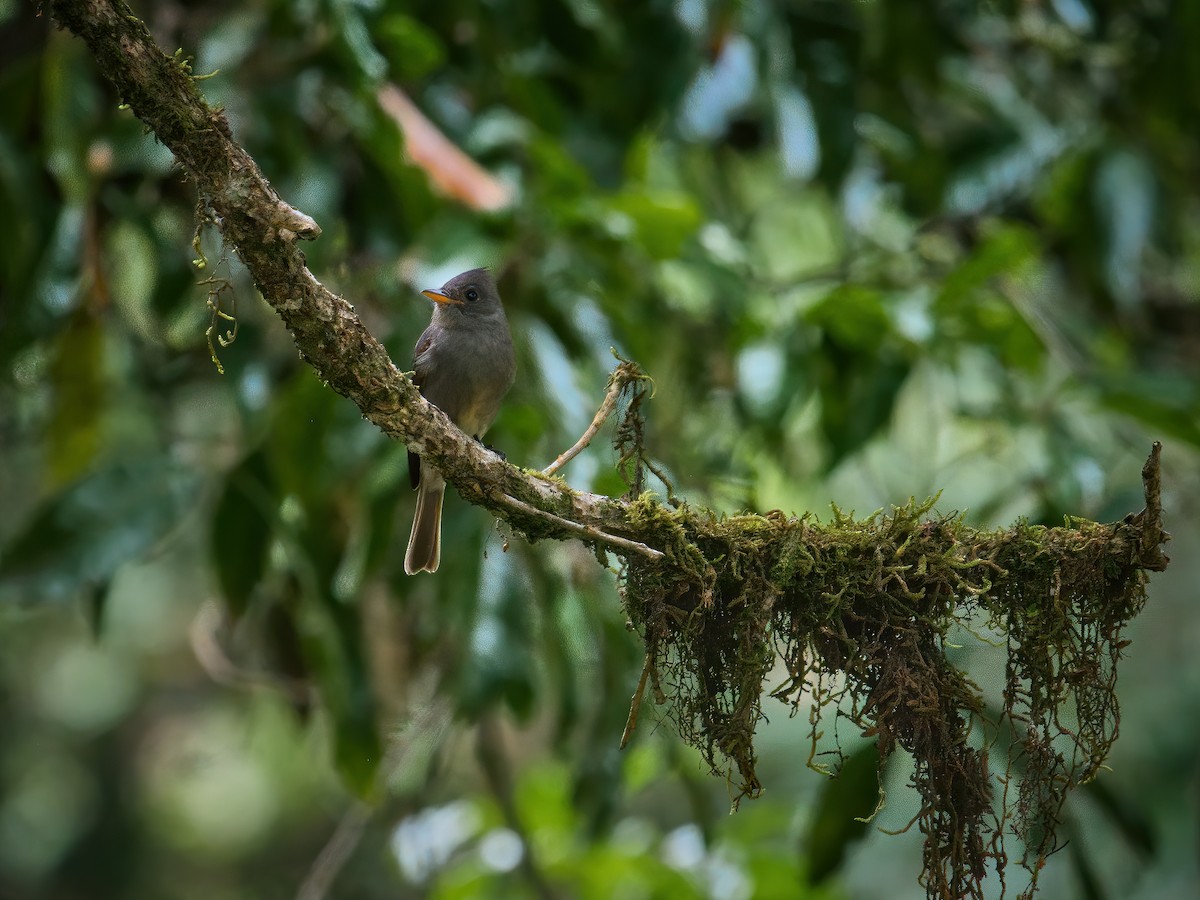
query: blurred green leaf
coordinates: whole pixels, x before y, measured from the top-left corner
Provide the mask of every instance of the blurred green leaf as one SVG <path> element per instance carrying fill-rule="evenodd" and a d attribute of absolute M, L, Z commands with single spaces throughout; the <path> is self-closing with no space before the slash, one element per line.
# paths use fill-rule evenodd
<path fill-rule="evenodd" d="M 54 175 L 65 198 L 73 205 L 83 205 L 91 189 L 91 179 L 87 170 L 88 125 L 100 102 L 96 84 L 87 75 L 90 63 L 84 47 L 65 33 L 55 33 L 44 59 L 43 82 L 44 100 L 42 108 L 45 121 L 47 167 Z"/>
<path fill-rule="evenodd" d="M 1102 395 L 1104 406 L 1142 422 L 1158 433 L 1171 436 L 1195 446 L 1200 446 L 1200 417 L 1197 413 L 1195 385 L 1171 381 L 1165 383 L 1160 378 L 1151 378 L 1141 384 L 1142 390 L 1130 390 L 1131 384 L 1107 386 Z M 1159 389 L 1153 392 L 1146 390 L 1153 384 L 1158 385 Z"/>
<path fill-rule="evenodd" d="M 863 350 L 872 353 L 885 341 L 892 330 L 887 313 L 884 308 L 880 292 L 857 285 L 847 284 L 835 288 L 818 304 L 812 308 L 808 315 L 809 321 L 825 330 L 833 341 L 848 350 Z"/>
<path fill-rule="evenodd" d="M 612 208 L 629 217 L 632 222 L 634 239 L 652 258 L 661 260 L 672 259 L 679 254 L 685 242 L 695 234 L 702 221 L 702 214 L 694 200 L 686 195 L 666 192 L 651 192 L 629 191 L 613 198 Z"/>
<path fill-rule="evenodd" d="M 959 305 L 968 305 L 975 300 L 975 293 L 999 276 L 1016 274 L 1023 265 L 1035 258 L 1038 248 L 1036 237 L 1028 228 L 1013 224 L 990 223 L 988 231 L 969 257 L 942 280 L 937 300 L 938 307 L 951 315 Z"/>
<path fill-rule="evenodd" d="M 880 800 L 879 759 L 876 743 L 868 742 L 846 757 L 839 771 L 825 782 L 801 844 L 803 853 L 809 859 L 806 874 L 808 883 L 815 886 L 827 881 L 838 871 L 853 845 L 863 838 L 868 829 L 867 818 L 871 817 Z"/>
<path fill-rule="evenodd" d="M 446 56 L 445 48 L 436 34 L 416 19 L 403 13 L 388 13 L 381 18 L 375 29 L 376 35 L 385 48 L 392 67 L 400 79 L 418 79 L 426 76 L 444 64 Z"/>
<path fill-rule="evenodd" d="M 123 221 L 116 224 L 109 233 L 105 249 L 106 262 L 111 273 L 111 292 L 115 306 L 131 327 L 132 331 L 144 340 L 156 341 L 161 339 L 161 327 L 155 316 L 153 301 L 158 275 L 158 248 L 146 230 L 132 221 Z"/>
<path fill-rule="evenodd" d="M 309 372 L 299 372 L 280 394 L 276 403 L 275 421 L 268 435 L 266 451 L 272 473 L 282 495 L 293 494 L 317 504 L 328 501 L 330 488 L 337 476 L 337 460 L 331 452 L 337 439 L 338 406 L 345 401 L 326 388 Z"/>
<path fill-rule="evenodd" d="M 1107 893 L 1102 886 L 1104 882 L 1094 859 L 1085 853 L 1077 840 L 1069 843 L 1070 851 L 1070 858 L 1079 881 L 1080 893 L 1083 900 L 1106 900 Z"/>
<path fill-rule="evenodd" d="M 540 202 L 544 202 L 552 213 L 576 215 L 581 193 L 591 188 L 591 181 L 586 170 L 566 152 L 559 142 L 548 136 L 536 135 L 531 140 L 528 146 L 531 167 L 535 173 Z"/>
<path fill-rule="evenodd" d="M 263 9 L 257 6 L 248 5 L 242 9 L 230 11 L 206 28 L 198 47 L 195 69 L 199 74 L 207 74 L 214 71 L 219 71 L 224 74 L 224 83 L 233 87 L 238 67 L 242 65 L 263 39 L 262 31 L 266 23 Z M 211 83 L 205 86 L 205 91 L 211 91 L 214 87 Z"/>
<path fill-rule="evenodd" d="M 374 45 L 370 32 L 362 14 L 363 10 L 362 6 L 354 0 L 331 0 L 330 7 L 340 28 L 340 36 L 351 60 L 364 80 L 369 83 L 379 82 L 387 72 L 387 61 Z"/>
<path fill-rule="evenodd" d="M 406 487 L 397 482 L 394 491 L 386 494 L 379 494 L 370 503 L 365 526 L 368 530 L 362 561 L 364 575 L 376 574 L 388 560 L 400 555 L 396 543 L 399 539 L 396 529 L 397 507 L 398 498 L 403 495 Z"/>
<path fill-rule="evenodd" d="M 274 530 L 274 506 L 277 502 L 264 453 L 255 451 L 227 474 L 213 514 L 210 541 L 212 563 L 228 609 L 234 619 L 240 618 L 247 610 L 253 591 L 262 579 Z"/>
<path fill-rule="evenodd" d="M 334 599 L 327 586 L 328 572 L 319 572 L 288 581 L 281 598 L 289 622 L 295 625 L 301 659 L 291 660 L 292 669 L 301 671 L 315 682 L 324 709 L 328 712 L 334 767 L 344 784 L 361 799 L 374 800 L 380 787 L 377 777 L 383 751 L 378 718 L 379 710 L 370 680 L 364 634 L 355 609 Z M 327 549 L 325 553 L 314 555 L 311 561 L 319 564 L 333 552 Z M 286 626 L 279 636 L 290 642 L 292 636 Z M 296 648 L 285 645 L 277 648 L 290 655 Z"/>
<path fill-rule="evenodd" d="M 513 562 L 505 554 L 490 555 L 483 561 L 480 592 L 457 692 L 457 704 L 461 713 L 473 720 L 498 704 L 504 704 L 522 719 L 528 718 L 534 707 L 535 685 L 529 615 L 527 600 Z"/>
<path fill-rule="evenodd" d="M 818 385 L 821 399 L 820 416 L 821 429 L 829 448 L 827 468 L 831 470 L 881 432 L 889 422 L 899 393 L 912 368 L 912 363 L 891 353 L 875 357 L 845 352 L 840 345 L 827 340 L 822 345 Z"/>
<path fill-rule="evenodd" d="M 59 485 L 73 480 L 93 464 L 101 448 L 103 416 L 109 393 L 106 382 L 105 336 L 102 324 L 84 309 L 71 316 L 70 325 L 58 336 L 50 369 L 50 378 L 54 396 L 51 418 L 47 428 L 50 479 L 52 484 Z"/>
<path fill-rule="evenodd" d="M 46 500 L 34 516 L 0 552 L 0 585 L 10 599 L 35 604 L 64 600 L 112 577 L 123 564 L 139 560 L 172 530 L 193 504 L 199 478 L 161 456 L 120 461 L 86 476 Z"/>
<path fill-rule="evenodd" d="M 349 788 L 362 799 L 371 800 L 377 796 L 378 788 L 377 773 L 382 760 L 383 749 L 377 729 L 375 704 L 369 693 L 369 686 L 364 683 L 356 686 L 342 704 L 334 702 L 331 706 L 334 713 L 334 757 L 337 770 Z"/>
<path fill-rule="evenodd" d="M 1095 202 L 1101 221 L 1106 224 L 1105 275 L 1109 289 L 1119 305 L 1128 310 L 1138 305 L 1142 295 L 1142 267 L 1155 217 L 1155 195 L 1157 186 L 1144 155 L 1128 151 L 1118 151 L 1107 155 L 1101 162 L 1095 176 Z"/>
<path fill-rule="evenodd" d="M 1090 799 L 1098 805 L 1129 846 L 1145 859 L 1153 858 L 1159 853 L 1161 841 L 1149 820 L 1144 798 L 1134 799 L 1122 796 L 1108 779 L 1100 778 L 1088 782 L 1082 789 Z M 1085 823 L 1074 822 L 1074 828 L 1079 831 Z"/>

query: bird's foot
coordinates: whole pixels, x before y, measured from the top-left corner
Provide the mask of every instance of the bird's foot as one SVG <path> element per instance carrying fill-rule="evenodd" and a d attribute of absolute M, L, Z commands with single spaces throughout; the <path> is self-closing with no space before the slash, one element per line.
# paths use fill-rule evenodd
<path fill-rule="evenodd" d="M 483 446 L 487 450 L 499 456 L 502 461 L 507 461 L 507 456 L 503 452 L 488 444 L 484 443 L 480 437 L 475 436 L 475 440 Z"/>

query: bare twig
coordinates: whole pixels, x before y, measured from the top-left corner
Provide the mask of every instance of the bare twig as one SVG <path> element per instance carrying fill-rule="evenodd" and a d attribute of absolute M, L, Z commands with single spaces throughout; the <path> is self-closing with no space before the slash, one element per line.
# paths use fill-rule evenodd
<path fill-rule="evenodd" d="M 1160 464 L 1162 444 L 1156 440 L 1152 446 L 1151 452 L 1141 472 L 1146 503 L 1145 509 L 1136 516 L 1141 519 L 1141 540 L 1140 557 L 1145 568 L 1154 571 L 1164 571 L 1170 559 L 1162 551 L 1161 545 L 1170 539 L 1170 535 L 1162 529 L 1161 484 L 1161 473 Z"/>
<path fill-rule="evenodd" d="M 546 475 L 553 475 L 588 446 L 603 424 L 615 409 L 620 395 L 629 379 L 620 377 L 624 363 L 610 377 L 607 393 L 591 423 L 576 443 L 561 454 L 542 472 Z"/>
<path fill-rule="evenodd" d="M 247 688 L 263 687 L 279 691 L 293 703 L 308 704 L 312 699 L 309 687 L 301 680 L 282 677 L 271 672 L 250 670 L 240 665 L 231 658 L 221 638 L 221 633 L 226 621 L 221 609 L 215 601 L 209 600 L 202 604 L 189 626 L 189 641 L 194 655 L 203 670 L 214 682 L 228 687 Z"/>
<path fill-rule="evenodd" d="M 359 844 L 372 815 L 372 809 L 362 801 L 358 801 L 343 814 L 330 838 L 314 860 L 308 874 L 296 895 L 296 900 L 322 900 L 327 896 L 334 881 Z"/>
<path fill-rule="evenodd" d="M 586 525 L 566 519 L 553 513 L 538 508 L 505 494 L 499 494 L 497 498 L 500 502 L 521 512 L 547 520 L 565 530 L 573 532 L 584 538 L 607 544 L 620 550 L 635 552 L 656 560 L 664 558 L 663 553 L 642 543 L 607 533 L 591 525 Z"/>
<path fill-rule="evenodd" d="M 645 658 L 644 664 L 637 687 L 632 698 L 628 719 L 620 743 L 620 749 L 624 749 L 628 744 L 637 725 L 639 713 L 648 679 L 653 666 L 652 657 L 648 651 Z"/>

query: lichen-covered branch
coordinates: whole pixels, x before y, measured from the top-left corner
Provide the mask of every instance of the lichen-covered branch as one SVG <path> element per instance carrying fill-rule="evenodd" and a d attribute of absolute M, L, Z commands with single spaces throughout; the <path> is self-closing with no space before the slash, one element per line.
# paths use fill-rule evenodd
<path fill-rule="evenodd" d="M 563 482 L 523 472 L 463 435 L 441 412 L 426 402 L 343 298 L 326 289 L 307 268 L 298 240 L 318 237 L 321 229 L 307 216 L 283 202 L 248 154 L 235 142 L 224 114 L 205 103 L 188 69 L 156 47 L 146 27 L 122 0 L 54 0 L 50 6 L 54 20 L 85 40 L 106 76 L 114 82 L 122 99 L 170 151 L 193 182 L 227 244 L 236 250 L 263 296 L 282 318 L 302 357 L 331 388 L 353 401 L 365 416 L 388 435 L 409 445 L 444 473 L 466 499 L 487 508 L 532 538 L 580 539 L 601 545 L 603 540 L 557 524 L 551 519 L 524 514 L 501 499 L 508 496 L 594 530 L 599 535 L 628 536 L 623 502 L 571 490 Z"/>
<path fill-rule="evenodd" d="M 646 658 L 624 741 L 635 726 L 647 684 L 689 742 L 699 747 L 715 770 L 736 774 L 744 795 L 759 792 L 753 736 L 762 714 L 763 682 L 777 666 L 787 674 L 770 694 L 794 709 L 810 709 L 813 765 L 840 751 L 818 743 L 821 716 L 843 716 L 877 741 L 883 761 L 899 747 L 915 757 L 913 785 L 923 801 L 915 823 L 925 836 L 924 883 L 931 898 L 980 896 L 988 865 L 1003 871 L 1005 834 L 1014 831 L 1022 838 L 1032 888 L 1049 852 L 1062 803 L 1071 787 L 1096 775 L 1117 735 L 1116 666 L 1124 646 L 1122 630 L 1145 604 L 1147 573 L 1165 568 L 1158 444 L 1143 469 L 1146 509 L 1107 526 L 1075 519 L 1056 529 L 1025 524 L 984 532 L 917 502 L 861 521 L 837 512 L 829 523 L 775 513 L 723 517 L 670 496 L 673 489 L 649 458 L 643 443 L 641 372 L 624 363 L 627 404 L 615 433 L 629 496 L 621 499 L 573 491 L 558 479 L 512 466 L 464 435 L 423 399 L 344 299 L 324 288 L 307 268 L 298 241 L 319 236 L 317 224 L 281 199 L 232 136 L 224 115 L 204 102 L 187 67 L 155 47 L 145 27 L 121 0 L 53 0 L 53 18 L 84 40 L 125 101 L 171 151 L 199 191 L 201 203 L 292 335 L 301 356 L 332 389 L 352 400 L 369 420 L 440 469 L 465 499 L 489 509 L 530 539 L 578 539 L 624 558 L 622 602 L 646 644 Z M 996 697 L 986 695 L 955 663 L 951 644 L 985 631 L 1008 650 L 1007 676 Z M 646 470 L 667 484 L 669 503 L 643 491 Z M 617 404 L 611 390 L 581 448 Z"/>

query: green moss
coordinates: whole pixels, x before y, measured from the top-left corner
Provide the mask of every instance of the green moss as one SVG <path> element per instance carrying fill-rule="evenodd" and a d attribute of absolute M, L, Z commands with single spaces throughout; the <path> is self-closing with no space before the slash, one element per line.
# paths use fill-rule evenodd
<path fill-rule="evenodd" d="M 641 539 L 664 551 L 665 561 L 629 558 L 622 581 L 625 610 L 645 640 L 652 679 L 682 737 L 701 750 L 714 771 L 736 780 L 740 797 L 760 793 L 753 737 L 762 712 L 763 680 L 779 660 L 788 676 L 770 695 L 796 709 L 812 700 L 809 763 L 818 756 L 823 716 L 844 717 L 877 742 L 882 766 L 897 748 L 910 752 L 916 762 L 912 783 L 923 801 L 916 823 L 925 836 L 925 879 L 930 896 L 980 896 L 987 865 L 1003 865 L 1006 830 L 1022 835 L 1032 878 L 1050 850 L 1062 801 L 1071 787 L 1094 776 L 1117 735 L 1116 669 L 1123 627 L 1144 605 L 1147 563 L 1136 550 L 1146 544 L 1136 524 L 1103 525 L 1074 519 L 1061 529 L 1021 524 L 1001 531 L 976 531 L 957 516 L 933 515 L 934 498 L 857 519 L 835 508 L 829 525 L 773 514 L 719 518 L 683 505 L 673 510 L 644 492 L 630 503 L 630 523 Z M 1002 695 L 989 707 L 980 688 L 951 662 L 948 633 L 974 632 L 984 625 L 1006 637 L 1009 659 Z M 1007 755 L 974 735 L 1015 734 Z M 1004 793 L 1006 778 L 1020 787 Z"/>

